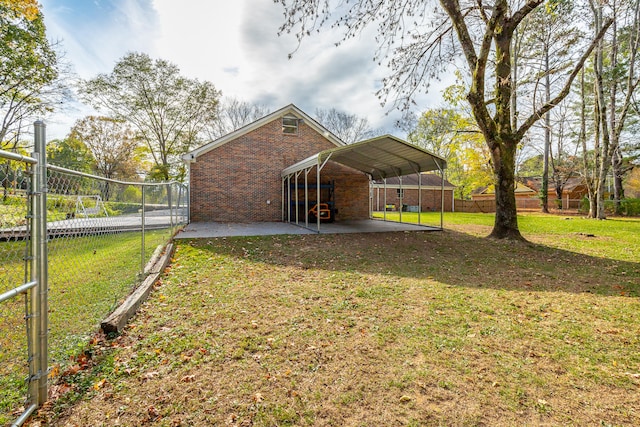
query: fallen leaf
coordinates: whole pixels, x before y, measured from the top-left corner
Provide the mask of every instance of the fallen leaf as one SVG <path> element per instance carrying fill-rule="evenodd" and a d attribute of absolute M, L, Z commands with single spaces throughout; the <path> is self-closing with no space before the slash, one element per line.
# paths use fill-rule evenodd
<path fill-rule="evenodd" d="M 151 420 L 155 420 L 155 419 L 159 418 L 159 414 L 157 410 L 156 410 L 154 406 L 149 406 L 148 411 L 147 411 L 149 416 Z"/>
<path fill-rule="evenodd" d="M 96 382 L 93 386 L 94 390 L 98 390 L 104 386 L 106 382 L 106 378 L 105 380 L 104 378 Z"/>
<path fill-rule="evenodd" d="M 155 371 L 150 371 L 152 372 L 145 373 L 143 377 L 146 379 L 151 379 L 157 376 L 159 376 L 159 372 Z"/>

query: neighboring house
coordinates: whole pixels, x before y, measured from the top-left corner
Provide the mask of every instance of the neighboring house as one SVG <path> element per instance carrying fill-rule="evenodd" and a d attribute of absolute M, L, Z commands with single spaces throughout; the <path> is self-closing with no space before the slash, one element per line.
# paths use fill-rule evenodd
<path fill-rule="evenodd" d="M 455 186 L 445 179 L 443 183 L 441 176 L 431 173 L 422 173 L 419 179 L 417 174 L 409 175 L 402 177 L 391 177 L 386 179 L 386 183 L 382 180 L 377 180 L 372 183 L 373 193 L 373 210 L 382 212 L 386 202 L 387 210 L 399 210 L 401 206 L 410 211 L 417 211 L 419 205 L 422 212 L 439 211 L 443 205 L 444 211 L 451 212 L 453 208 Z M 419 189 L 422 194 L 419 198 Z M 442 204 L 444 194 L 444 205 Z"/>
<path fill-rule="evenodd" d="M 536 209 L 540 207 L 540 202 L 537 191 L 518 181 L 515 189 L 516 205 L 518 209 Z M 495 201 L 495 187 L 492 185 L 478 189 L 471 193 L 471 197 L 472 201 Z"/>
<path fill-rule="evenodd" d="M 548 184 L 548 203 L 550 208 L 560 208 L 565 210 L 570 209 L 579 209 L 581 199 L 588 195 L 588 189 L 583 177 L 571 177 L 565 182 L 563 187 L 561 203 L 558 200 L 555 181 L 550 180 Z M 542 186 L 542 179 L 538 177 L 527 177 L 522 179 L 525 184 L 537 192 L 539 192 Z"/>
<path fill-rule="evenodd" d="M 370 215 L 370 180 L 399 174 L 404 175 L 414 172 L 417 167 L 420 171 L 439 170 L 447 167 L 444 160 L 408 143 L 388 135 L 353 144 L 347 145 L 294 105 L 289 105 L 231 133 L 194 150 L 182 157 L 189 167 L 190 203 L 190 221 L 195 222 L 255 222 L 276 221 L 305 222 L 310 209 L 319 202 L 329 207 L 336 220 L 368 219 Z"/>
<path fill-rule="evenodd" d="M 574 210 L 579 208 L 580 201 L 587 193 L 586 185 L 582 177 L 574 177 L 567 180 L 564 186 L 562 194 L 562 205 L 558 200 L 556 193 L 554 181 L 549 181 L 548 188 L 548 203 L 550 208 L 560 208 L 565 210 L 570 209 Z M 516 205 L 518 209 L 539 209 L 541 205 L 539 195 L 542 183 L 541 178 L 524 177 L 521 182 L 517 182 L 515 190 L 516 200 Z M 476 190 L 472 193 L 471 197 L 473 201 L 490 200 L 495 201 L 495 193 L 493 185 Z"/>

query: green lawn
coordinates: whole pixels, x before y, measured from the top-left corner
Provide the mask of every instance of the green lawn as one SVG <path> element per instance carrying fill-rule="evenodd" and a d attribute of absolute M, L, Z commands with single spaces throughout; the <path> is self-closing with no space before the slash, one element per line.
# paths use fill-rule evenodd
<path fill-rule="evenodd" d="M 612 217 L 604 221 L 597 221 L 578 216 L 569 216 L 547 215 L 537 213 L 519 214 L 518 221 L 520 230 L 524 237 L 533 242 L 577 252 L 614 259 L 633 261 L 638 260 L 640 256 L 637 251 L 640 246 L 640 218 Z M 477 236 L 485 236 L 489 234 L 494 222 L 494 214 L 472 213 L 455 213 L 445 212 L 443 217 L 444 227 L 449 229 L 458 230 Z M 421 224 L 440 226 L 440 213 L 421 213 Z M 402 212 L 402 222 L 418 223 L 418 213 Z M 399 221 L 399 212 L 387 212 L 386 217 L 388 221 Z M 382 218 L 383 213 L 379 212 L 373 217 Z"/>
<path fill-rule="evenodd" d="M 178 243 L 171 270 L 124 334 L 113 341 L 100 341 L 90 348 L 100 362 L 93 369 L 59 378 L 57 385 L 67 391 L 41 419 L 64 425 L 298 425 L 321 426 L 366 425 L 494 425 L 640 425 L 640 317 L 640 243 L 640 220 L 589 221 L 578 218 L 532 215 L 521 216 L 521 229 L 530 244 L 493 241 L 480 237 L 489 234 L 492 216 L 451 214 L 445 216 L 445 231 L 209 239 Z"/>
<path fill-rule="evenodd" d="M 50 358 L 51 366 L 66 366 L 73 356 L 83 349 L 88 340 L 96 331 L 100 322 L 131 290 L 141 266 L 141 241 L 139 232 L 75 238 L 58 238 L 49 241 L 49 286 Z M 9 414 L 20 406 L 26 395 L 27 362 L 26 333 L 24 318 L 24 298 L 20 297 L 0 304 L 0 389 L 2 393 L 0 399 L 0 426 L 16 418 Z M 22 259 L 25 242 L 0 242 L 0 255 L 2 259 L 3 291 L 22 283 L 24 265 Z M 167 230 L 147 232 L 145 244 L 146 258 L 150 257 L 155 248 L 170 236 Z"/>

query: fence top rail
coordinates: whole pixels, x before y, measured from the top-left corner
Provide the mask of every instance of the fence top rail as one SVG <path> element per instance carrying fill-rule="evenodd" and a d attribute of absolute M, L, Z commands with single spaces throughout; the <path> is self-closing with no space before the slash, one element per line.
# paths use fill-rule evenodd
<path fill-rule="evenodd" d="M 100 180 L 112 183 L 124 185 L 154 186 L 163 185 L 169 185 L 173 184 L 180 185 L 184 185 L 186 184 L 176 181 L 170 181 L 150 183 L 146 182 L 136 182 L 122 181 L 98 176 L 65 168 L 59 166 L 48 164 L 47 168 L 51 170 L 67 174 L 83 177 Z"/>
<path fill-rule="evenodd" d="M 0 150 L 0 157 L 21 162 L 23 162 L 27 163 L 34 164 L 38 163 L 38 160 L 34 158 L 3 150 Z"/>

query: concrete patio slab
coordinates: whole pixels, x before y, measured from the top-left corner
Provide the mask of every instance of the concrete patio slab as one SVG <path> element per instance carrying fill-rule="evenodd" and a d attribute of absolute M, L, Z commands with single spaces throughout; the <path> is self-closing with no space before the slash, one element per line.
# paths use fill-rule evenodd
<path fill-rule="evenodd" d="M 200 222 L 189 224 L 174 237 L 178 239 L 209 238 L 239 236 L 257 236 L 291 234 L 317 234 L 315 227 L 311 229 L 304 228 L 304 224 L 296 225 L 292 223 L 274 222 L 239 223 Z M 321 224 L 321 234 L 359 233 L 411 231 L 439 231 L 439 228 L 420 225 L 379 220 L 360 220 L 356 221 L 345 221 Z"/>

